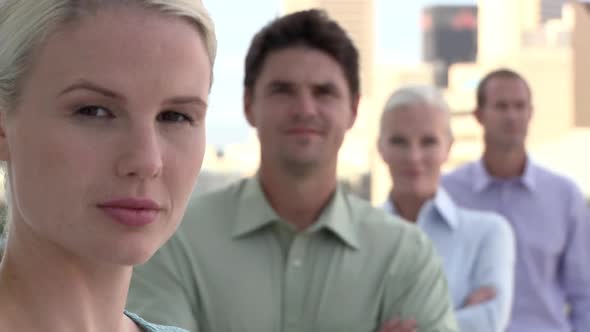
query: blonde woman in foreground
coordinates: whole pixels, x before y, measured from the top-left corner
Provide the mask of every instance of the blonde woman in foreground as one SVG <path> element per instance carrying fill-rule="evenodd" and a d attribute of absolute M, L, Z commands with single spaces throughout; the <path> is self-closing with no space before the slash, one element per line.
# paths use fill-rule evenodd
<path fill-rule="evenodd" d="M 0 331 L 88 332 L 175 331 L 179 329 L 151 324 L 124 310 L 133 266 L 145 262 L 173 233 L 179 224 L 203 159 L 205 144 L 205 118 L 216 46 L 212 22 L 199 1 L 185 0 L 1 0 L 0 7 L 0 156 L 6 170 L 9 214 L 7 246 L 0 268 Z"/>

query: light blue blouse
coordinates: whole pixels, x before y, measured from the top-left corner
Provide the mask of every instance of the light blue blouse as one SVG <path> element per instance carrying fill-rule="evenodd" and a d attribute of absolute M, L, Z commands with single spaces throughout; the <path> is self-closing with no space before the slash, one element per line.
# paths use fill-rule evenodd
<path fill-rule="evenodd" d="M 457 206 L 444 189 L 440 188 L 433 199 L 423 205 L 418 215 L 417 224 L 430 238 L 442 259 L 444 268 L 448 281 L 457 319 L 462 332 L 503 332 L 509 321 L 513 297 L 515 254 L 515 241 L 513 231 L 508 222 L 498 214 L 465 209 Z M 474 291 L 485 286 L 493 287 L 496 291 L 496 296 L 493 300 L 477 305 L 465 307 L 463 305 L 468 296 Z M 389 199 L 382 207 L 391 214 L 397 214 L 394 206 Z"/>

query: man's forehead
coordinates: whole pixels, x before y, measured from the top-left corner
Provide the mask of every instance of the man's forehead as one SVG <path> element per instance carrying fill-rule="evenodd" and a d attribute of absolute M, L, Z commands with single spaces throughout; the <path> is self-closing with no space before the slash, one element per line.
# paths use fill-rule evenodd
<path fill-rule="evenodd" d="M 279 81 L 297 83 L 301 83 L 314 84 L 330 82 L 335 83 L 339 81 L 344 81 L 344 75 L 338 72 L 331 70 L 326 70 L 326 68 L 315 68 L 307 66 L 299 66 L 292 64 L 285 63 L 280 66 L 276 66 L 265 68 L 268 70 L 263 70 L 261 77 L 267 81 Z"/>
<path fill-rule="evenodd" d="M 302 87 L 339 87 L 339 83 L 335 79 L 327 78 L 324 79 L 315 77 L 303 78 L 282 77 L 278 76 L 269 77 L 261 82 L 266 86 L 281 85 L 285 86 Z"/>
<path fill-rule="evenodd" d="M 498 77 L 490 80 L 487 85 L 486 88 L 488 94 L 500 95 L 507 96 L 511 96 L 524 95 L 528 96 L 529 92 L 526 83 L 521 80 L 517 78 L 507 77 Z"/>
<path fill-rule="evenodd" d="M 331 84 L 345 84 L 346 79 L 343 71 L 339 63 L 323 52 L 316 50 L 299 47 L 277 51 L 269 54 L 263 65 L 261 72 L 261 79 L 267 83 L 275 81 L 288 82 L 294 84 L 318 85 Z"/>
<path fill-rule="evenodd" d="M 516 87 L 521 87 L 525 89 L 527 88 L 526 83 L 521 79 L 514 77 L 494 77 L 487 82 L 487 88 L 493 88 L 503 90 L 510 90 Z"/>

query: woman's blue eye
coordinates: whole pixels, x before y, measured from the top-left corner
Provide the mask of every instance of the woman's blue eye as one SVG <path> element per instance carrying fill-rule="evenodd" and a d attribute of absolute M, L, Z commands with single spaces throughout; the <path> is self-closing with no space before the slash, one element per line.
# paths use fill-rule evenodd
<path fill-rule="evenodd" d="M 99 106 L 87 106 L 79 108 L 76 112 L 76 114 L 92 117 L 98 117 L 102 118 L 109 117 L 113 117 L 113 115 L 111 111 L 106 108 Z"/>

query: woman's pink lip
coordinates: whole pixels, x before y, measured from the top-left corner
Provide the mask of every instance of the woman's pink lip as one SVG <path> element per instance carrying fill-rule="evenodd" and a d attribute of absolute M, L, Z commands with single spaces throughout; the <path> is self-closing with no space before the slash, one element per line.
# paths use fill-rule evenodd
<path fill-rule="evenodd" d="M 122 198 L 116 199 L 98 204 L 99 207 L 112 207 L 119 208 L 140 209 L 145 209 L 160 210 L 161 206 L 153 200 L 146 198 L 138 198 L 131 197 L 127 198 Z"/>
<path fill-rule="evenodd" d="M 159 215 L 162 209 L 155 201 L 149 199 L 127 198 L 109 201 L 98 205 L 101 210 L 115 221 L 118 223 L 129 226 L 143 226 L 153 223 Z"/>
<path fill-rule="evenodd" d="M 161 210 L 139 209 L 120 208 L 112 207 L 101 207 L 102 212 L 103 211 L 115 221 L 121 224 L 129 226 L 142 226 L 150 224 L 154 222 L 157 218 Z"/>

